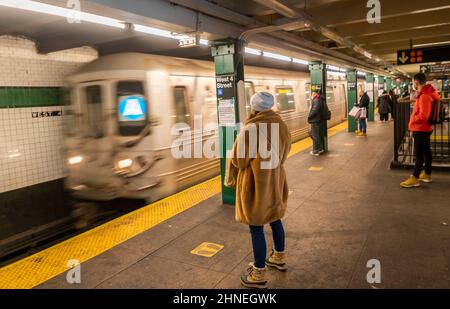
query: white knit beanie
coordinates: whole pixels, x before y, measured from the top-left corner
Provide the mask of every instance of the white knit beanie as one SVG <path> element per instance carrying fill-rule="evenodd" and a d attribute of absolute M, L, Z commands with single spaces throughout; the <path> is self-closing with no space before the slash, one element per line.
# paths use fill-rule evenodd
<path fill-rule="evenodd" d="M 259 92 L 255 94 L 254 94 L 251 99 L 251 108 L 255 111 L 261 112 L 262 111 L 271 109 L 274 105 L 274 99 L 273 95 L 267 92 Z"/>

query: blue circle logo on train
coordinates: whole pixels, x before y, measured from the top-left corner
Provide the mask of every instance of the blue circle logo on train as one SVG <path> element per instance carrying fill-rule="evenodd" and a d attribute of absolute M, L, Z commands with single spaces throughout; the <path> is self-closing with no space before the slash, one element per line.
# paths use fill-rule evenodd
<path fill-rule="evenodd" d="M 121 100 L 119 104 L 119 114 L 123 121 L 137 121 L 145 119 L 146 111 L 146 102 L 144 98 L 139 96 L 128 96 Z"/>

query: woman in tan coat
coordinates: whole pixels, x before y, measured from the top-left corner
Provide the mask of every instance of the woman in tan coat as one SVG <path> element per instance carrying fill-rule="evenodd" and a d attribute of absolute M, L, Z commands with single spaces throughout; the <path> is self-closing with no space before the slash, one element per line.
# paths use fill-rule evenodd
<path fill-rule="evenodd" d="M 266 266 L 270 266 L 282 271 L 286 270 L 284 259 L 285 255 L 285 234 L 281 220 L 284 216 L 287 208 L 288 188 L 285 171 L 283 165 L 287 158 L 291 145 L 291 138 L 288 128 L 279 115 L 272 110 L 274 103 L 274 97 L 269 93 L 261 92 L 254 95 L 251 99 L 252 113 L 246 121 L 244 126 L 237 138 L 233 150 L 232 164 L 239 169 L 236 185 L 236 220 L 250 226 L 254 256 L 254 261 L 248 270 L 248 275 L 240 277 L 242 284 L 247 287 L 260 288 L 267 288 L 267 282 L 265 278 Z M 267 223 L 271 225 L 275 249 L 266 261 L 266 243 L 264 235 L 264 227 Z"/>

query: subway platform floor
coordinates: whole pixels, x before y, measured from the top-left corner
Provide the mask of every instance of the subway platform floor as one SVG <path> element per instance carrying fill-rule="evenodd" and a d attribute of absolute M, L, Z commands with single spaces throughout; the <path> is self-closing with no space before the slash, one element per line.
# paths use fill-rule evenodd
<path fill-rule="evenodd" d="M 330 152 L 325 156 L 313 157 L 306 151 L 296 154 L 285 165 L 291 190 L 285 222 L 288 272 L 284 273 L 268 270 L 269 288 L 450 288 L 450 210 L 449 195 L 450 173 L 434 173 L 434 182 L 415 189 L 402 189 L 398 183 L 409 175 L 409 171 L 389 170 L 392 153 L 392 124 L 370 123 L 368 138 L 358 138 L 353 134 L 342 131 L 329 139 Z M 219 194 L 82 263 L 80 284 L 68 284 L 65 272 L 41 284 L 36 288 L 240 288 L 239 276 L 244 273 L 252 257 L 249 227 L 234 222 L 234 207 L 222 205 Z M 211 258 L 192 254 L 191 251 L 205 241 L 222 245 L 223 249 Z M 367 282 L 368 260 L 377 259 L 380 263 L 381 284 Z M 266 237 L 269 252 L 272 244 L 270 228 L 266 226 Z"/>

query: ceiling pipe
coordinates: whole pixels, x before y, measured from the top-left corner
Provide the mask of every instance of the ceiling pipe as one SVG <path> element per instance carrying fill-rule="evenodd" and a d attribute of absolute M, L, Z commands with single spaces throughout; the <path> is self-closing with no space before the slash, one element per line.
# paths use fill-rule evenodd
<path fill-rule="evenodd" d="M 367 59 L 373 60 L 373 55 L 347 38 L 343 37 L 334 31 L 324 26 L 317 24 L 313 19 L 313 18 L 301 10 L 293 6 L 284 0 L 252 0 L 286 17 L 300 19 L 304 20 L 308 24 L 310 29 L 320 33 L 324 36 L 362 55 Z M 380 64 L 390 68 L 393 66 L 385 62 L 380 59 L 382 61 L 376 61 Z"/>
<path fill-rule="evenodd" d="M 169 2 L 215 17 L 231 22 L 248 27 L 257 27 L 242 32 L 241 35 L 244 40 L 248 40 L 250 36 L 253 36 L 251 42 L 261 46 L 264 44 L 279 47 L 284 46 L 292 52 L 301 52 L 312 57 L 316 57 L 319 59 L 328 59 L 334 61 L 340 61 L 347 62 L 347 65 L 358 66 L 368 71 L 375 72 L 380 75 L 382 71 L 379 67 L 373 66 L 368 63 L 351 56 L 327 48 L 321 45 L 280 30 L 292 31 L 292 30 L 304 27 L 313 27 L 312 20 L 308 15 L 296 15 L 302 17 L 293 19 L 288 17 L 280 21 L 276 21 L 274 25 L 269 25 L 259 22 L 254 19 L 205 0 L 169 0 Z"/>

